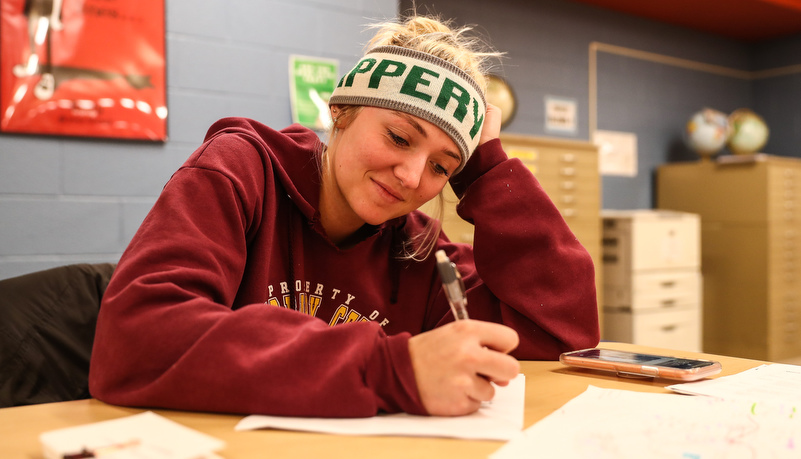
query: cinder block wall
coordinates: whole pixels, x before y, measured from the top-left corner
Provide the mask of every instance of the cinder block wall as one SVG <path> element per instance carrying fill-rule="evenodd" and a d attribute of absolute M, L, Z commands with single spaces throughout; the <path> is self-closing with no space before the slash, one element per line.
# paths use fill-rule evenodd
<path fill-rule="evenodd" d="M 199 3 L 194 0 L 166 0 L 166 24 L 168 80 L 168 142 L 149 143 L 8 135 L 0 135 L 0 279 L 68 263 L 117 261 L 170 175 L 200 143 L 209 125 L 223 116 L 250 116 L 276 128 L 291 124 L 287 59 L 293 54 L 339 59 L 341 71 L 355 64 L 370 33 L 364 26 L 377 20 L 395 18 L 398 9 L 396 0 L 210 0 Z"/>
<path fill-rule="evenodd" d="M 169 140 L 165 145 L 0 135 L 0 279 L 69 262 L 116 261 L 170 175 L 197 146 L 211 123 L 223 116 L 250 116 L 277 128 L 289 124 L 288 59 L 291 53 L 339 59 L 341 72 L 355 64 L 369 35 L 362 26 L 372 20 L 393 17 L 412 6 L 412 0 L 209 0 L 201 3 L 187 0 L 167 0 Z M 757 44 L 743 43 L 564 0 L 415 0 L 419 12 L 436 11 L 461 23 L 474 24 L 500 50 L 508 52 L 498 71 L 510 81 L 519 96 L 519 109 L 507 132 L 524 134 L 557 136 L 589 140 L 589 44 L 598 42 L 742 70 L 761 70 L 798 64 L 801 53 L 801 36 Z M 597 66 L 597 129 L 636 133 L 638 138 L 639 166 L 636 177 L 605 176 L 603 182 L 603 207 L 616 209 L 649 208 L 653 201 L 653 168 L 664 162 L 697 158 L 682 142 L 682 129 L 691 113 L 707 105 L 728 112 L 746 105 L 765 116 L 772 130 L 766 153 L 801 157 L 798 100 L 801 95 L 801 72 L 752 82 L 599 52 Z M 569 97 L 577 102 L 578 130 L 564 134 L 544 131 L 544 102 L 547 96 Z"/>

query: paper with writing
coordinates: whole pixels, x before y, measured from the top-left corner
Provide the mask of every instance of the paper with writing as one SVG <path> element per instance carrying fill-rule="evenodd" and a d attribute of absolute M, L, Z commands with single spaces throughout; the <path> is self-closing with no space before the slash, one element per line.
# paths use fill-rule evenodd
<path fill-rule="evenodd" d="M 687 459 L 726 458 L 801 458 L 801 406 L 789 403 L 752 402 L 741 400 L 725 400 L 711 397 L 689 396 L 666 393 L 649 393 L 591 387 L 490 455 L 491 459 L 508 459 L 524 457 L 557 457 L 561 459 L 608 458 L 683 458 Z"/>
<path fill-rule="evenodd" d="M 782 364 L 766 364 L 733 375 L 689 383 L 671 385 L 667 388 L 676 392 L 693 395 L 704 395 L 727 399 L 744 399 L 752 401 L 773 401 L 780 402 L 793 401 L 801 410 L 801 366 Z"/>
<path fill-rule="evenodd" d="M 183 459 L 216 458 L 213 452 L 222 449 L 226 443 L 218 439 L 194 430 L 149 411 L 116 419 L 44 432 L 40 436 L 45 458 L 50 459 L 60 459 L 67 455 L 74 455 L 86 451 L 96 452 L 97 456 L 112 459 Z"/>

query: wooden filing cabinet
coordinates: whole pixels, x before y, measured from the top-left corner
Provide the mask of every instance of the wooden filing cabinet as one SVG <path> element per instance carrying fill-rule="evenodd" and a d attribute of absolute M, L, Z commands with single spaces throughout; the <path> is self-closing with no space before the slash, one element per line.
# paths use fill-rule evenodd
<path fill-rule="evenodd" d="M 595 265 L 597 294 L 599 306 L 602 293 L 600 208 L 601 198 L 601 189 L 597 146 L 588 142 L 508 134 L 502 134 L 501 139 L 504 149 L 509 156 L 519 158 L 531 171 L 554 203 L 577 238 L 589 252 Z M 446 187 L 443 229 L 453 241 L 473 243 L 473 226 L 459 217 L 455 210 L 457 200 L 450 187 Z M 435 215 L 435 207 L 430 203 L 422 208 L 431 215 Z"/>
<path fill-rule="evenodd" d="M 667 164 L 657 170 L 657 199 L 659 208 L 681 210 L 700 214 L 702 221 L 702 261 L 704 277 L 704 352 L 775 361 L 801 357 L 801 159 L 758 154 L 747 156 L 724 156 L 717 160 Z"/>
<path fill-rule="evenodd" d="M 695 214 L 650 210 L 616 211 L 604 210 L 602 214 L 603 224 L 603 287 L 604 339 L 658 347 L 695 351 L 700 351 L 702 325 L 700 251 L 700 218 Z"/>

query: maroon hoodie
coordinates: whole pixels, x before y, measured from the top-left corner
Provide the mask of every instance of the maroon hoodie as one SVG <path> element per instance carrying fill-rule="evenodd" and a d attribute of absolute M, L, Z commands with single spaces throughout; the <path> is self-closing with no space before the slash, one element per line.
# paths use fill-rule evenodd
<path fill-rule="evenodd" d="M 279 132 L 252 120 L 230 117 L 212 125 L 203 144 L 172 177 L 120 260 L 102 301 L 90 369 L 91 395 L 111 404 L 231 413 L 337 417 L 371 416 L 380 411 L 426 414 L 420 400 L 408 350 L 408 338 L 453 320 L 432 256 L 422 262 L 398 260 L 399 245 L 422 229 L 429 217 L 418 211 L 376 227 L 367 225 L 355 235 L 348 249 L 339 249 L 325 235 L 318 210 L 320 181 L 317 157 L 323 146 L 314 132 L 296 125 Z M 450 181 L 461 201 L 457 212 L 475 226 L 474 247 L 450 242 L 443 234 L 436 244 L 455 261 L 465 280 L 470 318 L 507 324 L 520 334 L 520 345 L 512 354 L 521 359 L 556 359 L 561 352 L 597 345 L 599 334 L 592 261 L 531 173 L 518 159 L 508 159 L 497 139 L 478 148 L 462 172 Z"/>

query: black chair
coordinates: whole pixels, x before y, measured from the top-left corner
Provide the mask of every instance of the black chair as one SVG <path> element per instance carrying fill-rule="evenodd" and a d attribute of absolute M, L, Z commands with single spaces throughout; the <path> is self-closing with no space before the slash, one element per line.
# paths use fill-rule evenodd
<path fill-rule="evenodd" d="M 88 383 L 89 364 L 100 301 L 116 265 L 107 264 L 75 264 L 32 273 L 0 281 L 0 407 L 5 407 L 89 398 Z"/>

